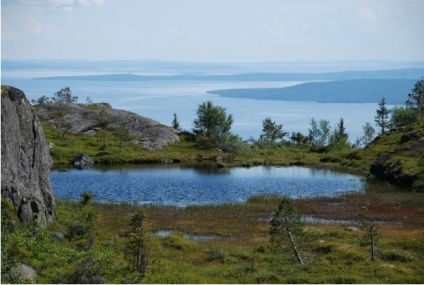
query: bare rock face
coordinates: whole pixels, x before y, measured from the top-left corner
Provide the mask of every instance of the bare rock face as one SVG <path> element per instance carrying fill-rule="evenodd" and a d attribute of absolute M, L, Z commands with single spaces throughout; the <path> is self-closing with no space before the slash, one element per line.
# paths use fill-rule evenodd
<path fill-rule="evenodd" d="M 166 144 L 180 141 L 177 132 L 177 131 L 156 121 L 128 111 L 115 109 L 106 103 L 99 103 L 90 105 L 78 104 L 65 104 L 61 105 L 49 104 L 42 104 L 38 105 L 37 115 L 43 120 L 57 127 L 58 117 L 60 113 L 62 124 L 62 129 L 65 125 L 67 132 L 74 134 L 90 135 L 94 135 L 103 128 L 114 132 L 124 127 L 132 137 L 136 138 L 131 142 L 142 144 L 144 148 L 151 150 L 162 150 Z"/>
<path fill-rule="evenodd" d="M 28 225 L 36 221 L 41 226 L 45 228 L 54 216 L 55 202 L 49 175 L 52 162 L 47 141 L 46 141 L 42 127 L 35 113 L 32 109 L 30 104 L 21 90 L 11 87 L 2 87 L 1 102 L 1 188 L 2 198 L 10 199 L 18 210 L 18 215 L 22 222 Z"/>

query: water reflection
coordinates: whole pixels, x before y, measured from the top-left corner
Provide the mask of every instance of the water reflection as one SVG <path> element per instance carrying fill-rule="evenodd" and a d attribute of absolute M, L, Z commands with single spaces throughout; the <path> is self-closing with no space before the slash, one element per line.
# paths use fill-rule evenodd
<path fill-rule="evenodd" d="M 179 206 L 213 204 L 240 202 L 246 201 L 251 196 L 268 194 L 285 195 L 292 197 L 330 196 L 349 191 L 364 191 L 365 184 L 359 176 L 327 170 L 295 166 L 285 167 L 259 166 L 247 168 L 220 168 L 214 165 L 201 165 L 197 166 L 179 165 L 145 165 L 136 167 L 132 166 L 113 167 L 97 166 L 87 170 L 52 171 L 51 176 L 54 191 L 57 196 L 70 199 L 79 199 L 80 192 L 91 191 L 96 194 L 96 199 L 100 201 L 121 202 L 135 201 L 142 204 L 173 205 Z"/>

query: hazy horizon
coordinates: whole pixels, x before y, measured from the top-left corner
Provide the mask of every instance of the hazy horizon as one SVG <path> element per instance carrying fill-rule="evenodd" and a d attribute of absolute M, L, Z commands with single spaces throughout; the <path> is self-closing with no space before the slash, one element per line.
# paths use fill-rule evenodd
<path fill-rule="evenodd" d="M 424 1 L 410 0 L 375 0 L 371 1 L 355 0 L 292 1 L 284 0 L 256 0 L 234 1 L 182 0 L 178 1 L 162 0 L 154 1 L 138 0 L 3 0 L 1 4 L 2 12 L 2 59 L 11 60 L 29 59 L 36 60 L 139 60 L 216 63 L 317 62 L 352 61 L 424 61 L 424 38 L 420 36 L 424 25 Z"/>

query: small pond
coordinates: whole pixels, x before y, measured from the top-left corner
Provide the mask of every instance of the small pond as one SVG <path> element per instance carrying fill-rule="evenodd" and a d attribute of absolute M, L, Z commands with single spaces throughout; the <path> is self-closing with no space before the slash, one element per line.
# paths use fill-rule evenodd
<path fill-rule="evenodd" d="M 285 195 L 294 198 L 320 196 L 333 196 L 344 192 L 359 191 L 364 191 L 365 183 L 360 176 L 321 169 L 296 166 L 283 167 L 267 166 L 258 166 L 247 168 L 238 167 L 230 168 L 219 168 L 215 166 L 185 166 L 181 165 L 163 166 L 148 165 L 150 166 L 110 167 L 93 168 L 84 170 L 75 169 L 64 171 L 54 170 L 50 173 L 55 195 L 62 198 L 73 199 L 80 199 L 80 193 L 87 191 L 95 193 L 95 200 L 106 202 L 135 202 L 143 204 L 185 206 L 245 202 L 250 196 L 270 194 Z"/>

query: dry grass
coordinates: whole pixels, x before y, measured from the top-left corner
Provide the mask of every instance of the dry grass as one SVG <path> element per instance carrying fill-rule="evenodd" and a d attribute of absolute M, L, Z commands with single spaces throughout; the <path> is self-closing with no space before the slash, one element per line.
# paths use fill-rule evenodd
<path fill-rule="evenodd" d="M 364 194 L 351 194 L 335 198 L 325 197 L 306 199 L 295 201 L 300 212 L 304 214 L 326 219 L 337 220 L 370 221 L 419 226 L 424 226 L 424 193 L 420 193 L 402 192 L 389 190 L 385 191 L 379 190 L 372 190 Z"/>

